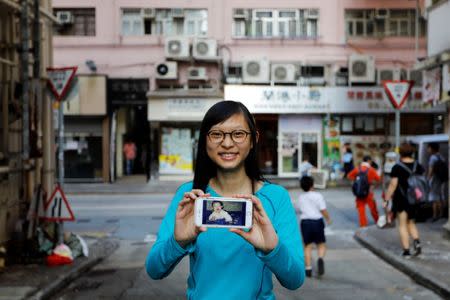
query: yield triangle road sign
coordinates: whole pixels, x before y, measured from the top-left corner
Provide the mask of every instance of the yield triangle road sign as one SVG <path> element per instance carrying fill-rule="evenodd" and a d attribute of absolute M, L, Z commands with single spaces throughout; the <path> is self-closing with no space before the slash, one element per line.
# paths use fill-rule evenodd
<path fill-rule="evenodd" d="M 398 109 L 402 108 L 409 96 L 413 83 L 412 81 L 404 80 L 390 80 L 383 83 L 384 87 L 389 99 L 394 107 L 394 108 Z"/>
<path fill-rule="evenodd" d="M 61 101 L 65 95 L 75 74 L 77 70 L 76 65 L 75 67 L 53 68 L 47 68 L 48 79 L 49 85 L 51 90 L 55 96 L 57 101 Z"/>
<path fill-rule="evenodd" d="M 57 185 L 51 196 L 46 203 L 44 208 L 47 215 L 42 219 L 49 221 L 75 221 L 75 218 L 70 206 L 65 195 L 63 191 L 59 185 Z"/>

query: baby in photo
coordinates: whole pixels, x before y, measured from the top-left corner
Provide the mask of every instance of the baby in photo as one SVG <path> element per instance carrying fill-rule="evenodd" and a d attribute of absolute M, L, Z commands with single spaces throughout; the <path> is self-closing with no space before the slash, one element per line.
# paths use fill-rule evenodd
<path fill-rule="evenodd" d="M 222 201 L 215 200 L 212 203 L 213 212 L 210 214 L 208 219 L 209 221 L 213 221 L 218 223 L 222 223 L 227 222 L 225 223 L 230 223 L 232 222 L 232 218 L 228 212 L 223 209 L 224 205 Z"/>

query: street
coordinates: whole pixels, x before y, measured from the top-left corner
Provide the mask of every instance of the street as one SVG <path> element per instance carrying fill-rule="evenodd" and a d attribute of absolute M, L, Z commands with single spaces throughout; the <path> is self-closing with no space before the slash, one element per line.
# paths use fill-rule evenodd
<path fill-rule="evenodd" d="M 147 275 L 143 267 L 146 255 L 155 239 L 158 228 L 171 196 L 167 194 L 147 194 L 117 195 L 70 195 L 69 199 L 77 219 L 76 223 L 66 223 L 65 229 L 85 235 L 111 238 L 120 240 L 119 249 L 83 276 L 71 283 L 53 299 L 185 299 L 186 280 L 189 270 L 188 259 L 184 258 L 168 277 L 160 281 L 153 281 Z M 283 288 L 274 277 L 274 289 L 278 299 L 441 299 L 439 296 L 414 282 L 408 277 L 380 259 L 358 244 L 353 238 L 353 233 L 357 226 L 357 215 L 352 194 L 349 189 L 329 189 L 323 191 L 333 223 L 326 229 L 328 250 L 325 261 L 327 273 L 319 280 L 314 269 L 312 279 L 307 279 L 304 285 L 295 292 Z M 291 198 L 296 200 L 301 190 L 290 190 Z M 382 205 L 377 205 L 380 212 Z"/>

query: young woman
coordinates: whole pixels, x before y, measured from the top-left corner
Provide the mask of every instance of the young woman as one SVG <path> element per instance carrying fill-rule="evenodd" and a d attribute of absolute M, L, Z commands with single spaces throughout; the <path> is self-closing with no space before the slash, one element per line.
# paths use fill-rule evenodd
<path fill-rule="evenodd" d="M 146 260 L 146 271 L 152 279 L 161 279 L 167 276 L 185 255 L 190 255 L 190 269 L 187 294 L 187 299 L 274 299 L 272 279 L 273 273 L 282 285 L 289 289 L 296 289 L 302 285 L 305 275 L 302 243 L 296 221 L 296 216 L 288 192 L 280 186 L 264 181 L 257 164 L 257 147 L 258 135 L 254 119 L 245 106 L 239 102 L 229 101 L 222 101 L 211 107 L 206 114 L 201 124 L 194 181 L 181 185 L 173 199 L 159 230 L 158 237 Z M 194 201 L 201 196 L 221 196 L 247 198 L 253 202 L 253 227 L 249 230 L 196 227 L 194 223 Z"/>
<path fill-rule="evenodd" d="M 401 161 L 393 166 L 390 176 L 391 178 L 385 197 L 384 207 L 387 206 L 388 201 L 393 201 L 392 211 L 399 222 L 398 227 L 400 236 L 400 240 L 403 250 L 402 256 L 406 258 L 411 257 L 410 249 L 410 235 L 413 240 L 414 255 L 419 255 L 421 252 L 421 246 L 419 238 L 419 233 L 415 224 L 416 209 L 415 205 L 410 205 L 406 196 L 406 192 L 408 188 L 408 180 L 410 173 L 406 168 L 419 175 L 424 173 L 425 169 L 413 158 L 414 148 L 411 144 L 405 143 L 400 146 L 399 152 Z"/>

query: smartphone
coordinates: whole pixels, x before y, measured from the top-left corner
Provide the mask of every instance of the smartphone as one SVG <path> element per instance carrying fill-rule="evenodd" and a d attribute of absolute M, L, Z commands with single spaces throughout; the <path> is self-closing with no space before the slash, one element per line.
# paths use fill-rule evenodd
<path fill-rule="evenodd" d="M 251 200 L 239 198 L 217 197 L 207 197 L 205 198 L 197 198 L 195 202 L 195 222 L 196 226 L 232 228 L 241 228 L 248 229 L 252 227 L 253 204 Z"/>

